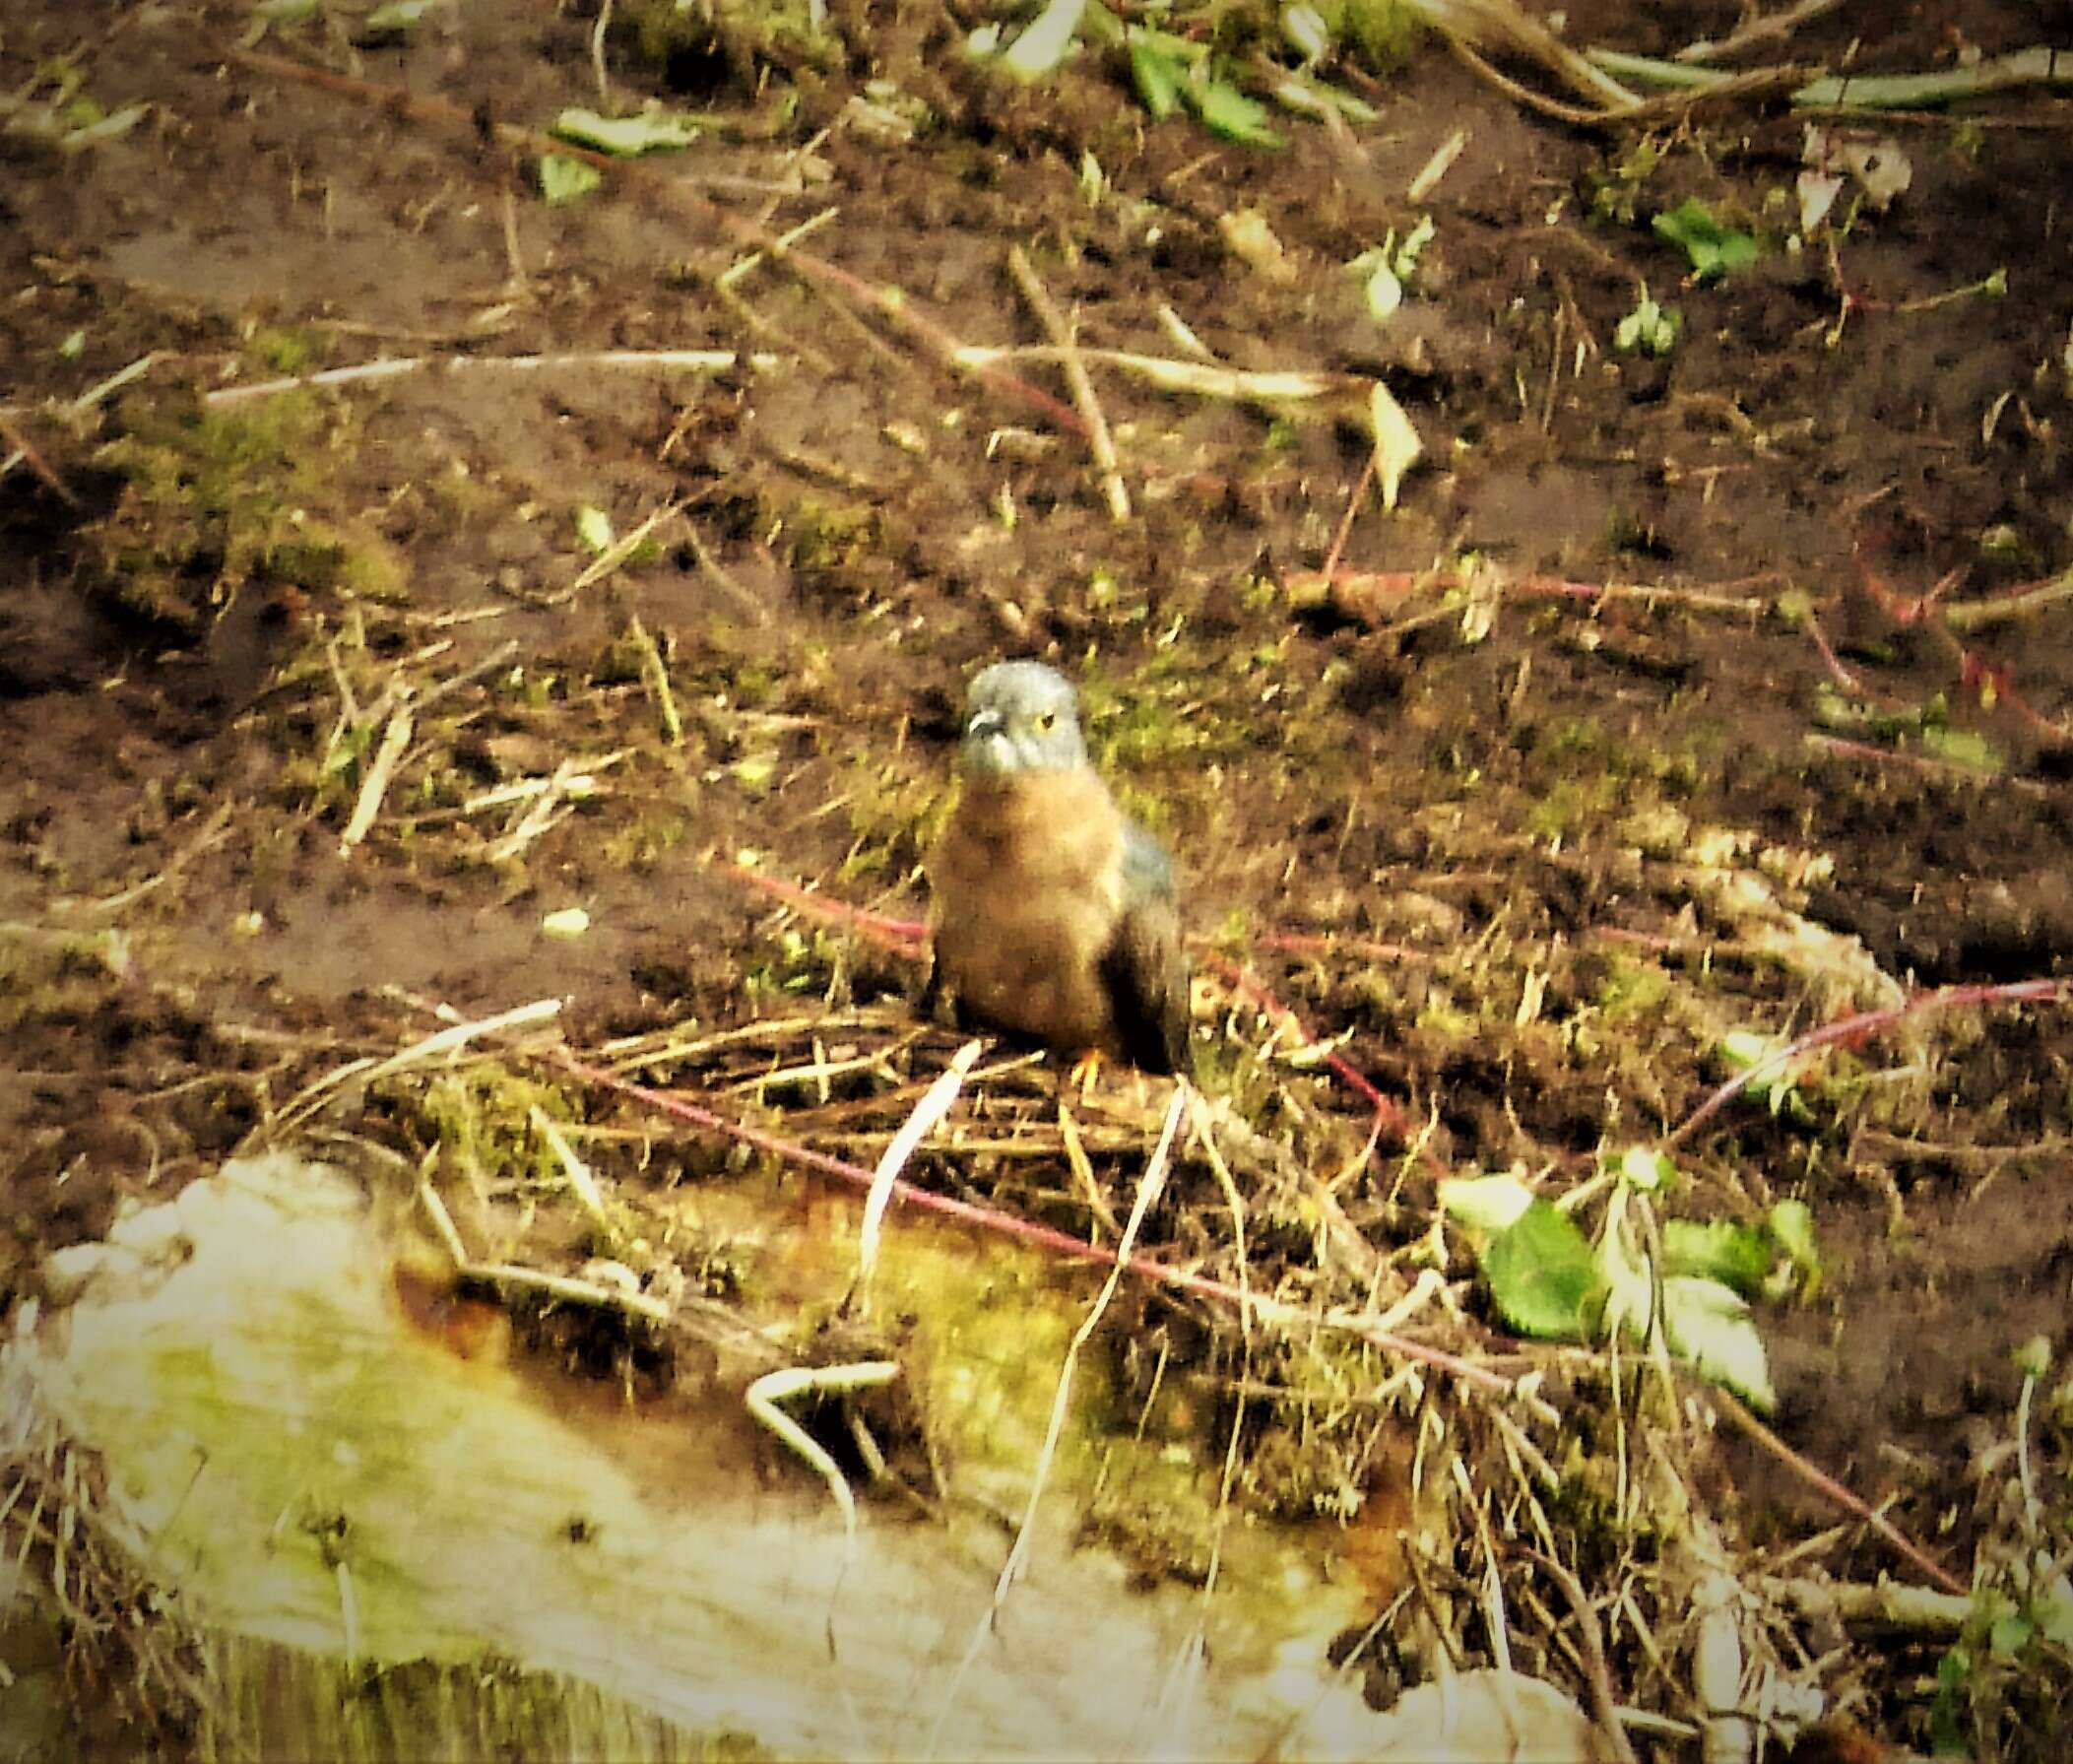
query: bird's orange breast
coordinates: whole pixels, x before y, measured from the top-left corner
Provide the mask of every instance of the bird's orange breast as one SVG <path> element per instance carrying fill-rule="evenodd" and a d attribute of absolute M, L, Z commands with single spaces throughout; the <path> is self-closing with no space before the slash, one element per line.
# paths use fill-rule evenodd
<path fill-rule="evenodd" d="M 1036 1037 L 1062 1049 L 1120 1051 L 1111 1001 L 1099 970 L 1123 907 L 1121 862 L 1125 822 L 1100 778 L 1089 769 L 1019 775 L 1003 783 L 966 788 L 929 863 L 939 975 L 973 1020 Z"/>

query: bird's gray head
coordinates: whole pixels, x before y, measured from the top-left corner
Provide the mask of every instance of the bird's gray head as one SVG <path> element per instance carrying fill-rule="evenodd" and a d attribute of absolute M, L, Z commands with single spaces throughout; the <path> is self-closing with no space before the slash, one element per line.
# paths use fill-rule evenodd
<path fill-rule="evenodd" d="M 1077 714 L 1076 692 L 1071 683 L 1054 669 L 1038 662 L 1016 661 L 992 665 L 976 676 L 969 686 L 959 758 L 966 775 L 976 779 L 997 779 L 1023 771 L 1072 769 L 1088 763 Z"/>

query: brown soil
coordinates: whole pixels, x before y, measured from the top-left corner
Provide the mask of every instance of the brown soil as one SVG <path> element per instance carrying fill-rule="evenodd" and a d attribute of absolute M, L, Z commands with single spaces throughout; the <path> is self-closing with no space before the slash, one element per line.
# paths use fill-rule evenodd
<path fill-rule="evenodd" d="M 20 130 L 0 139 L 0 337 L 10 435 L 36 455 L 0 478 L 0 959 L 9 981 L 0 1097 L 9 1287 L 30 1292 L 36 1259 L 215 1164 L 315 1075 L 434 1028 L 425 1000 L 471 1015 L 556 994 L 577 1048 L 689 1017 L 709 1026 L 911 991 L 901 955 L 790 919 L 736 865 L 909 918 L 964 679 L 1001 654 L 1046 655 L 1082 680 L 1103 763 L 1175 849 L 1190 912 L 1401 1105 L 1446 1168 L 1581 1175 L 1596 1148 L 1666 1134 L 1723 1075 L 1713 1044 L 1728 1028 L 1789 1034 L 1880 1001 L 1867 973 L 1915 988 L 2063 975 L 2073 944 L 2073 655 L 2062 603 L 1961 628 L 1919 609 L 1967 607 L 2073 567 L 2066 104 L 2021 94 L 1975 117 L 1884 121 L 1912 162 L 1912 188 L 1837 241 L 1789 251 L 1805 117 L 1745 99 L 1651 135 L 1577 130 L 1523 111 L 1431 42 L 1375 92 L 1384 120 L 1344 138 L 1290 118 L 1277 154 L 1148 119 L 1098 57 L 1025 93 L 975 72 L 939 7 L 832 8 L 847 54 L 732 36 L 644 63 L 629 31 L 611 47 L 614 110 L 652 96 L 716 119 L 691 155 L 643 162 L 574 208 L 541 203 L 532 154 L 494 132 L 594 103 L 593 10 L 475 0 L 383 46 L 321 23 L 284 28 L 258 49 L 421 100 L 401 107 L 238 57 L 237 6 L 19 8 L 0 35 L 0 90 L 68 55 L 101 107 L 154 106 L 129 135 L 69 156 Z M 1788 1196 L 1813 1206 L 1826 1272 L 1813 1302 L 1765 1310 L 1784 1437 L 1969 1578 L 1997 1535 L 2026 1339 L 2067 1351 L 2073 1025 L 2052 1002 L 1930 1013 L 1832 1056 L 1799 1111 L 1733 1105 L 1678 1148 L 1700 1214 L 1752 1220 Z M 1103 373 L 1134 510 L 1112 524 L 1078 437 L 1014 383 L 959 377 L 858 290 L 765 264 L 719 284 L 751 244 L 830 209 L 809 251 L 967 343 L 1042 342 L 1003 264 L 1019 242 L 1089 347 L 1172 355 L 1162 304 L 1231 364 L 1383 375 L 1427 447 L 1393 514 L 1362 504 L 1328 592 L 1315 591 L 1366 450 L 1352 425 L 1176 399 Z M 2063 9 L 1929 3 L 1882 24 L 1867 64 L 1900 71 L 2027 46 Z M 1694 870 L 1715 828 L 1802 923 L 1862 944 L 1844 971 L 1760 941 Z M 1838 1521 L 1823 1497 L 1737 1437 L 1717 1496 L 1749 1540 L 1791 1540 Z M 1940 1641 L 1862 1650 L 1856 1716 L 1876 1732 L 1924 1746 Z M 1757 266 L 1704 288 L 1647 221 L 1691 196 L 1766 238 Z M 599 784 L 540 838 L 495 850 L 514 810 L 457 813 L 473 796 L 572 760 Z M 1437 228 L 1396 326 L 1378 329 L 1341 264 L 1430 212 Z M 424 692 L 496 661 L 425 709 L 365 840 L 339 850 L 401 680 Z M 621 535 L 672 501 L 684 511 L 624 567 L 580 590 L 576 510 L 601 507 Z M 207 393 L 388 355 L 469 364 L 207 408 Z M 1410 1242 L 1431 1218 L 1430 1177 L 1391 1193 L 1392 1162 L 1348 1206 L 1379 1240 Z M 669 350 L 766 352 L 759 365 L 495 367 L 497 357 Z M 1660 9 L 1571 6 L 1571 39 L 1671 50 Z M 1642 285 L 1683 308 L 1682 339 L 1659 362 L 1613 347 Z M 1295 273 L 1279 281 L 1231 255 L 1218 222 L 1249 206 L 1268 220 Z M 1260 1024 L 1210 977 L 1198 1004 L 1207 1071 Z M 2061 1525 L 2067 1432 L 2048 1404 L 2031 1447 Z M 1825 1558 L 1857 1579 L 1903 1566 L 1866 1533 Z M 1458 125 L 1468 146 L 1422 206 L 1404 188 Z M 1840 14 L 1793 38 L 1795 56 L 1833 60 L 1858 27 Z M 634 622 L 660 646 L 683 739 L 669 740 Z M 1360 1140 L 1360 1099 L 1319 1081 L 1310 1105 Z M 70 401 L 151 353 L 150 369 L 90 411 Z M 542 915 L 577 905 L 588 935 L 546 939 Z M 1685 9 L 1693 35 L 1732 26 L 1724 4 Z M 2006 294 L 1942 296 L 2003 269 Z"/>

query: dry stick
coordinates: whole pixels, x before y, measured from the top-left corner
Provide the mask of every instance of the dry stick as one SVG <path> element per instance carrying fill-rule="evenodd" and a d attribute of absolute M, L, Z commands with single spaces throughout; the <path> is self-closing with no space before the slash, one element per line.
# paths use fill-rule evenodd
<path fill-rule="evenodd" d="M 1639 1764 L 1621 1723 L 1611 1683 L 1602 1625 L 1577 1576 L 1553 1556 L 1530 1547 L 1519 1546 L 1519 1553 L 1535 1562 L 1556 1581 L 1576 1614 L 1594 1716 L 1619 1764 Z"/>
<path fill-rule="evenodd" d="M 1724 1388 L 1715 1388 L 1713 1398 L 1744 1431 L 1834 1501 L 1871 1527 L 1899 1552 L 1946 1590 L 1963 1598 L 1968 1592 L 1966 1585 L 1940 1566 L 1886 1518 L 1795 1451 L 1753 1414 Z"/>
<path fill-rule="evenodd" d="M 17 462 L 26 463 L 36 477 L 70 508 L 77 509 L 81 506 L 78 498 L 59 476 L 45 461 L 5 411 L 0 411 L 0 437 L 12 445 L 15 451 L 0 461 L 0 477 L 4 477 Z"/>
<path fill-rule="evenodd" d="M 1899 1006 L 1857 1013 L 1807 1032 L 1750 1066 L 1715 1090 L 1664 1142 L 1667 1146 L 1680 1143 L 1753 1082 L 1777 1076 L 1804 1053 L 1820 1047 L 1881 1031 L 1914 1015 L 1969 1006 L 2002 1003 L 2053 1003 L 2062 1001 L 2073 986 L 2073 980 L 2035 979 L 2022 982 L 1950 986 L 1919 994 Z"/>
<path fill-rule="evenodd" d="M 610 104 L 610 87 L 605 56 L 606 40 L 614 13 L 614 0 L 603 0 L 589 42 L 590 56 L 598 88 L 601 106 Z"/>
<path fill-rule="evenodd" d="M 1842 0 L 1798 0 L 1778 13 L 1752 17 L 1719 41 L 1697 40 L 1674 52 L 1671 59 L 1678 62 L 1710 62 L 1735 54 L 1757 42 L 1784 36 L 1800 25 L 1835 9 Z"/>
<path fill-rule="evenodd" d="M 1365 458 L 1362 471 L 1350 495 L 1321 572 L 1328 581 L 1334 576 L 1354 520 L 1377 471 L 1372 448 Z"/>
<path fill-rule="evenodd" d="M 1804 736 L 1805 745 L 1817 751 L 1843 758 L 1905 767 L 1936 777 L 1984 787 L 1988 784 L 2040 796 L 2055 794 L 2053 788 L 2034 779 L 2001 777 L 1982 767 L 1908 752 L 1815 732 Z"/>
<path fill-rule="evenodd" d="M 1459 37 L 1450 34 L 1447 38 L 1450 48 L 1472 72 L 1514 102 L 1573 125 L 1597 125 L 1620 113 L 1568 104 L 1535 92 L 1503 74 Z"/>
<path fill-rule="evenodd" d="M 147 373 L 161 358 L 161 352 L 152 352 L 132 362 L 90 389 L 63 408 L 63 414 L 75 417 L 82 416 L 125 385 Z M 18 465 L 30 459 L 32 452 L 26 440 L 16 436 L 17 444 L 14 451 L 0 460 L 0 478 L 4 478 Z M 0 418 L 12 419 L 23 414 L 28 406 L 0 406 Z"/>
<path fill-rule="evenodd" d="M 497 139 L 512 146 L 572 157 L 676 201 L 719 230 L 751 247 L 769 251 L 780 249 L 778 237 L 762 225 L 733 213 L 689 188 L 690 178 L 640 161 L 628 161 L 584 149 L 515 125 L 499 123 L 492 129 Z M 829 262 L 796 250 L 784 250 L 784 261 L 800 273 L 859 299 L 926 349 L 948 371 L 958 371 L 959 342 L 899 288 L 875 285 Z M 406 118 L 441 123 L 458 131 L 475 131 L 476 120 L 459 106 L 276 57 L 238 49 L 228 59 L 255 72 L 309 85 Z M 988 387 L 1045 414 L 1053 424 L 1071 433 L 1083 432 L 1079 418 L 1068 405 L 1023 380 L 986 363 L 971 363 L 967 370 Z M 701 181 L 717 186 L 727 181 L 708 177 Z"/>
<path fill-rule="evenodd" d="M 1101 477 L 1111 518 L 1118 526 L 1129 521 L 1132 511 L 1130 498 L 1120 471 L 1111 433 L 1071 329 L 1052 298 L 1019 244 L 1013 244 L 1007 252 L 1007 266 L 1023 295 L 1062 354 L 1061 367 L 1074 405 L 1084 423 L 1089 449 Z"/>
<path fill-rule="evenodd" d="M 633 368 L 721 370 L 742 365 L 773 366 L 777 359 L 722 350 L 638 351 L 616 350 L 547 355 L 423 357 L 385 359 L 301 375 L 217 389 L 204 395 L 203 402 L 214 409 L 298 390 L 400 376 L 421 371 L 452 373 L 489 369 Z"/>
<path fill-rule="evenodd" d="M 873 1176 L 861 1221 L 859 1235 L 858 1272 L 859 1286 L 867 1301 L 875 1265 L 883 1218 L 901 1173 L 924 1139 L 938 1127 L 950 1110 L 971 1070 L 983 1051 L 984 1043 L 973 1039 L 959 1049 L 946 1070 L 936 1079 L 887 1145 Z"/>
<path fill-rule="evenodd" d="M 1493 1390 L 1510 1392 L 1512 1382 L 1487 1368 L 1441 1349 L 1376 1329 L 1364 1318 L 1341 1312 L 1319 1315 L 1142 1256 L 1124 1257 L 1060 1230 L 929 1190 L 900 1179 L 892 1190 L 899 1201 L 1072 1259 L 1124 1270 L 1153 1283 L 1236 1308 L 1250 1306 L 1257 1318 L 1290 1328 L 1311 1329 L 1321 1325 L 1350 1334 L 1372 1345 Z M 675 1094 L 634 1084 L 560 1051 L 534 1055 L 577 1078 L 710 1132 L 731 1138 L 792 1164 L 816 1170 L 868 1192 L 873 1181 L 872 1171 L 715 1113 Z"/>
<path fill-rule="evenodd" d="M 1942 613 L 1942 621 L 1953 631 L 1970 631 L 2025 617 L 2033 612 L 2073 599 L 2073 569 L 2045 581 L 2014 589 L 1979 600 L 1946 605 Z"/>

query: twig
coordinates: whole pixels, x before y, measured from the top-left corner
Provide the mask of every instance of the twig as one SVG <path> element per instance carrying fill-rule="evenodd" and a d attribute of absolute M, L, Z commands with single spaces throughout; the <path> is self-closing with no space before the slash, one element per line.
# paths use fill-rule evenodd
<path fill-rule="evenodd" d="M 1362 471 L 1349 496 L 1321 572 L 1328 580 L 1335 574 L 1355 518 L 1376 472 L 1375 454 L 1371 451 L 1365 457 Z"/>
<path fill-rule="evenodd" d="M 461 373 L 494 369 L 523 370 L 681 369 L 716 371 L 745 365 L 766 370 L 780 360 L 773 355 L 746 355 L 738 351 L 690 350 L 657 351 L 616 350 L 519 356 L 453 356 L 383 359 L 300 375 L 217 389 L 204 395 L 203 403 L 215 409 L 305 389 L 351 384 L 422 372 Z"/>
<path fill-rule="evenodd" d="M 601 107 L 610 108 L 611 95 L 605 55 L 606 41 L 614 14 L 614 0 L 602 0 L 598 17 L 590 36 L 589 47 Z"/>
<path fill-rule="evenodd" d="M 154 874 L 137 884 L 114 895 L 84 902 L 59 901 L 59 907 L 102 913 L 118 911 L 176 877 L 195 859 L 221 841 L 227 830 L 232 813 L 232 804 L 226 802 L 219 805 L 193 839 Z"/>
<path fill-rule="evenodd" d="M 1836 9 L 1843 0 L 1797 0 L 1779 12 L 1768 15 L 1753 14 L 1726 36 L 1717 41 L 1697 40 L 1675 52 L 1672 59 L 1681 62 L 1702 62 L 1721 59 L 1738 53 L 1755 43 L 1784 36 L 1799 26 Z"/>
<path fill-rule="evenodd" d="M 1793 107 L 1837 107 L 1848 109 L 1915 109 L 2034 85 L 2051 87 L 2073 86 L 2073 54 L 2044 44 L 1981 60 L 1975 65 L 1916 75 L 1862 76 L 1849 75 L 1819 78 L 1792 93 Z"/>
<path fill-rule="evenodd" d="M 1942 610 L 1943 623 L 1953 631 L 1967 632 L 2022 618 L 2073 598 L 2073 569 L 2047 581 L 1976 601 L 1947 603 Z"/>
<path fill-rule="evenodd" d="M 1088 446 L 1101 477 L 1112 522 L 1120 525 L 1129 521 L 1132 512 L 1129 494 L 1123 481 L 1109 427 L 1070 327 L 1045 288 L 1019 244 L 1013 244 L 1007 252 L 1007 267 L 1023 295 L 1061 353 L 1061 368 L 1074 405 L 1084 423 Z"/>
<path fill-rule="evenodd" d="M 756 623 L 767 624 L 772 617 L 769 609 L 752 593 L 738 582 L 725 568 L 705 541 L 695 522 L 686 515 L 683 520 L 684 536 L 701 572 Z"/>
<path fill-rule="evenodd" d="M 518 1287 L 567 1302 L 617 1311 L 654 1325 L 668 1325 L 672 1315 L 669 1305 L 650 1294 L 616 1285 L 551 1274 L 514 1264 L 478 1262 L 469 1256 L 447 1208 L 426 1176 L 419 1177 L 418 1198 L 454 1263 L 457 1277 L 502 1288 Z"/>
<path fill-rule="evenodd" d="M 1520 1553 L 1537 1564 L 1558 1584 L 1576 1616 L 1592 1702 L 1593 1713 L 1618 1764 L 1637 1764 L 1636 1756 L 1626 1735 L 1612 1688 L 1602 1626 L 1592 1603 L 1575 1574 L 1553 1556 L 1531 1547 L 1518 1546 Z"/>
<path fill-rule="evenodd" d="M 381 801 L 408 748 L 416 723 L 408 701 L 391 711 L 379 748 L 363 778 L 356 806 L 338 844 L 339 855 L 346 858 L 364 839 L 380 811 Z"/>
<path fill-rule="evenodd" d="M 0 461 L 0 478 L 4 478 L 17 463 L 27 463 L 33 474 L 70 508 L 77 509 L 81 506 L 79 499 L 43 458 L 6 412 L 0 410 L 0 438 L 12 444 L 14 451 Z"/>
<path fill-rule="evenodd" d="M 1875 1530 L 1887 1542 L 1948 1592 L 1963 1597 L 1969 1593 L 1966 1585 L 1935 1562 L 1886 1518 L 1784 1442 L 1724 1389 L 1716 1387 L 1712 1397 L 1742 1429 L 1829 1498 Z"/>
<path fill-rule="evenodd" d="M 745 1405 L 757 1421 L 782 1440 L 820 1474 L 843 1518 L 846 1548 L 853 1548 L 856 1535 L 856 1507 L 844 1473 L 828 1453 L 775 1405 L 797 1396 L 824 1393 L 842 1394 L 888 1385 L 899 1376 L 900 1366 L 892 1360 L 875 1360 L 819 1368 L 794 1367 L 768 1373 L 752 1382 L 745 1396 Z"/>
<path fill-rule="evenodd" d="M 479 1019 L 453 1024 L 380 1061 L 361 1057 L 312 1081 L 280 1112 L 278 1127 L 292 1127 L 314 1112 L 325 1094 L 356 1076 L 368 1082 L 459 1049 L 481 1037 L 530 1026 L 554 1017 L 562 1007 L 560 999 L 544 999 Z"/>
<path fill-rule="evenodd" d="M 680 746 L 683 738 L 682 726 L 669 679 L 668 670 L 659 649 L 636 613 L 630 620 L 629 636 L 640 657 L 642 677 L 648 685 L 663 722 L 665 736 L 672 747 Z"/>

